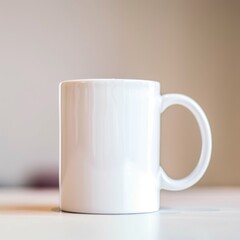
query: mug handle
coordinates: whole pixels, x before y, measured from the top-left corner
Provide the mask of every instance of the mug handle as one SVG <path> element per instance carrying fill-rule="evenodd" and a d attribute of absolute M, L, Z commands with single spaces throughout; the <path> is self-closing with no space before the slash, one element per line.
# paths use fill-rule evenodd
<path fill-rule="evenodd" d="M 202 177 L 206 170 L 209 164 L 211 155 L 212 145 L 211 131 L 210 128 L 209 123 L 205 114 L 201 107 L 193 100 L 185 95 L 179 94 L 167 94 L 160 97 L 161 113 L 166 110 L 169 106 L 174 105 L 181 105 L 185 107 L 192 112 L 196 119 L 198 123 L 200 129 L 202 144 L 201 153 L 200 158 L 197 165 L 193 171 L 187 176 L 181 179 L 177 180 L 170 178 L 161 167 L 161 180 L 160 185 L 162 189 L 174 191 L 181 190 L 188 188 L 196 183 Z"/>

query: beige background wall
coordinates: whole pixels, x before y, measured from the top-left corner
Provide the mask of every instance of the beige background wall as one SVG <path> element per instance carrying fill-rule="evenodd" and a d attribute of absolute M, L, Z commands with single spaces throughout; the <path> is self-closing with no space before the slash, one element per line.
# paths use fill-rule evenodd
<path fill-rule="evenodd" d="M 209 170 L 200 184 L 221 185 L 240 184 L 240 163 L 239 159 L 240 133 L 240 65 L 240 1 L 228 0 L 162 0 L 155 1 L 125 0 L 78 0 L 44 0 L 34 1 L 0 0 L 0 161 L 0 183 L 9 185 L 24 184 L 38 171 L 57 171 L 58 163 L 58 83 L 64 79 L 106 77 L 151 79 L 161 81 L 162 93 L 179 92 L 191 96 L 201 104 L 207 114 L 212 127 L 213 137 L 213 155 Z M 181 177 L 188 173 L 196 163 L 200 149 L 200 138 L 196 124 L 190 113 L 180 107 L 174 107 L 162 116 L 162 163 L 172 177 Z"/>

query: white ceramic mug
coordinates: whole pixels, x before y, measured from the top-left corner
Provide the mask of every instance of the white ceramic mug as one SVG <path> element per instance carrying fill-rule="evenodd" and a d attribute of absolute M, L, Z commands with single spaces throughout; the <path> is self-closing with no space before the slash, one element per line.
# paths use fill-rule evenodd
<path fill-rule="evenodd" d="M 60 84 L 60 193 L 60 206 L 61 210 L 72 212 L 110 214 L 135 213 L 151 212 L 156 211 L 160 208 L 160 189 L 173 190 L 180 190 L 185 189 L 193 185 L 202 177 L 208 166 L 210 159 L 212 144 L 210 127 L 207 119 L 203 111 L 197 103 L 187 96 L 175 94 L 160 95 L 160 84 L 154 81 L 123 79 L 84 79 L 64 81 Z M 165 109 L 174 104 L 183 105 L 193 113 L 199 125 L 202 141 L 202 149 L 198 164 L 190 175 L 180 180 L 170 179 L 159 165 L 160 115 Z"/>

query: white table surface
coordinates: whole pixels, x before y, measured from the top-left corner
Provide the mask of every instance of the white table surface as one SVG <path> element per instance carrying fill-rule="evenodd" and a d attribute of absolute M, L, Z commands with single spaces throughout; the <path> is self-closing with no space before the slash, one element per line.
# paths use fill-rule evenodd
<path fill-rule="evenodd" d="M 161 192 L 161 201 L 162 209 L 158 212 L 146 214 L 118 215 L 102 215 L 80 214 L 64 213 L 59 211 L 58 205 L 59 201 L 58 190 L 52 190 L 10 189 L 0 189 L 0 240 L 15 239 L 42 239 L 61 240 L 82 239 L 90 240 L 95 239 L 102 240 L 129 239 L 133 240 L 148 239 L 162 239 L 166 240 L 179 239 L 177 240 L 196 239 L 240 239 L 240 188 L 194 188 L 179 192 Z"/>

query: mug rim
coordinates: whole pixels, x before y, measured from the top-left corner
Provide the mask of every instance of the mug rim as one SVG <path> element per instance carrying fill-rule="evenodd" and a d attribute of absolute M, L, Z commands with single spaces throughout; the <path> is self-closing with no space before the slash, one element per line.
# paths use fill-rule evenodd
<path fill-rule="evenodd" d="M 68 80 L 64 80 L 60 82 L 60 85 L 67 83 L 80 83 L 97 82 L 104 82 L 117 81 L 132 82 L 151 83 L 155 84 L 160 85 L 160 84 L 161 83 L 156 80 L 137 79 L 132 79 L 116 78 L 87 78 L 85 79 L 76 79 Z"/>

